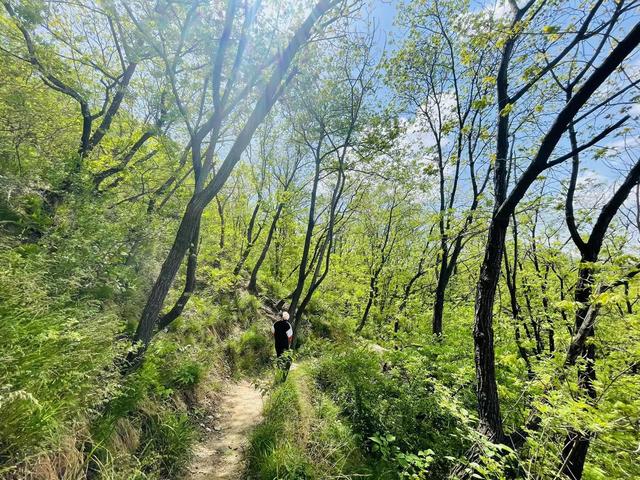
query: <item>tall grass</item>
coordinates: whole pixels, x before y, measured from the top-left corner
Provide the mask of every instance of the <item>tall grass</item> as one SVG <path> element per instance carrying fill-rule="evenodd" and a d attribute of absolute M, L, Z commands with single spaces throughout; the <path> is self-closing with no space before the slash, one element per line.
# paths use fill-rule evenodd
<path fill-rule="evenodd" d="M 118 379 L 112 365 L 113 359 L 124 351 L 125 344 L 114 340 L 119 325 L 112 314 L 101 310 L 100 305 L 94 302 L 74 300 L 68 295 L 51 296 L 47 290 L 50 281 L 46 277 L 47 259 L 40 256 L 26 263 L 16 251 L 5 251 L 0 256 L 0 390 L 0 465 L 24 460 L 44 450 L 54 448 L 73 428 L 78 419 L 90 415 L 116 391 Z"/>
<path fill-rule="evenodd" d="M 366 474 L 371 478 L 384 478 L 376 476 L 369 466 L 365 466 L 358 447 L 357 439 L 346 422 L 341 419 L 338 408 L 330 399 L 315 388 L 304 368 L 300 368 L 290 373 L 286 381 L 275 386 L 264 409 L 264 421 L 256 428 L 251 437 L 248 455 L 248 477 L 255 480 L 270 478 L 286 480 L 338 478 L 348 478 L 352 475 Z"/>
<path fill-rule="evenodd" d="M 255 321 L 256 303 L 241 294 L 229 294 L 226 302 L 214 306 L 217 296 L 209 291 L 201 292 L 168 333 L 161 333 L 150 346 L 142 368 L 124 378 L 118 373 L 117 360 L 126 353 L 130 343 L 122 334 L 139 306 L 137 297 L 126 291 L 121 295 L 101 287 L 101 281 L 94 281 L 89 290 L 85 281 L 69 275 L 82 261 L 51 256 L 44 247 L 25 246 L 0 249 L 0 477 L 15 479 L 101 478 L 106 480 L 175 478 L 187 465 L 195 438 L 194 417 L 199 407 L 199 384 L 227 372 L 223 354 L 224 338 L 215 331 L 225 331 L 241 317 L 246 324 Z M 269 362 L 271 342 L 267 334 L 254 329 L 241 336 L 236 345 L 239 361 L 245 369 Z"/>

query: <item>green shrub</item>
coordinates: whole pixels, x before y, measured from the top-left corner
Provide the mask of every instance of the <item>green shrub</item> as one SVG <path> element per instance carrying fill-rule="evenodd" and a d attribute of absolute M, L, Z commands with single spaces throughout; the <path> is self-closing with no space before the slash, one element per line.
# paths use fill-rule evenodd
<path fill-rule="evenodd" d="M 419 356 L 408 357 L 399 352 L 389 352 L 384 359 L 367 347 L 356 348 L 343 346 L 327 350 L 313 371 L 317 383 L 338 405 L 371 453 L 385 462 L 397 462 L 396 469 L 406 468 L 410 471 L 415 471 L 415 466 L 429 464 L 429 478 L 445 478 L 451 465 L 450 459 L 463 455 L 467 448 L 471 421 L 470 414 L 455 401 L 447 390 L 430 376 L 428 367 Z M 430 452 L 428 462 L 421 452 Z M 381 439 L 387 439 L 383 446 Z"/>
<path fill-rule="evenodd" d="M 171 373 L 169 381 L 171 384 L 183 389 L 191 388 L 200 382 L 203 376 L 203 369 L 202 365 L 193 360 L 187 360 L 179 364 Z"/>
<path fill-rule="evenodd" d="M 258 310 L 260 306 L 260 302 L 258 298 L 244 290 L 237 295 L 236 302 L 236 306 L 239 320 L 243 325 L 247 325 L 256 319 L 258 315 Z"/>
<path fill-rule="evenodd" d="M 269 275 L 259 275 L 259 279 L 258 284 L 260 287 L 268 297 L 276 299 L 284 298 L 290 293 L 287 289 L 275 276 Z"/>
<path fill-rule="evenodd" d="M 242 334 L 239 339 L 230 341 L 227 346 L 225 352 L 227 360 L 232 370 L 238 373 L 248 373 L 255 374 L 261 371 L 270 364 L 274 355 L 271 337 L 254 326 Z"/>
<path fill-rule="evenodd" d="M 204 373 L 203 366 L 195 359 L 188 356 L 190 352 L 176 346 L 176 342 L 159 339 L 149 350 L 141 367 L 126 377 L 118 394 L 110 401 L 102 414 L 93 422 L 92 429 L 93 451 L 92 462 L 99 465 L 101 469 L 112 469 L 120 473 L 130 467 L 141 478 L 172 478 L 186 466 L 195 437 L 193 429 L 182 402 L 174 402 L 173 398 L 182 391 L 190 390 L 202 380 Z M 128 430 L 135 430 L 124 437 L 139 436 L 139 446 L 123 456 L 117 449 L 123 425 L 128 425 Z M 133 459 L 138 466 L 130 466 Z M 114 468 L 114 461 L 119 466 Z"/>
<path fill-rule="evenodd" d="M 366 348 L 348 349 L 341 350 L 327 351 L 318 365 L 314 369 L 314 376 L 320 387 L 330 393 L 333 399 L 341 406 L 352 405 L 347 415 L 357 431 L 362 433 L 365 438 L 370 436 L 379 431 L 384 421 L 382 403 L 389 400 L 383 396 L 388 389 L 385 385 L 387 378 L 382 374 L 380 358 Z"/>
<path fill-rule="evenodd" d="M 250 478 L 260 479 L 265 478 L 275 478 L 287 480 L 315 478 L 310 470 L 311 466 L 306 459 L 304 452 L 300 447 L 298 435 L 300 431 L 302 416 L 299 394 L 295 382 L 291 379 L 275 388 L 265 406 L 263 423 L 256 428 L 251 437 L 249 455 L 248 453 Z"/>
<path fill-rule="evenodd" d="M 317 337 L 329 339 L 336 338 L 333 327 L 329 322 L 325 321 L 321 318 L 317 317 L 311 317 L 310 322 L 311 327 L 313 332 Z"/>
<path fill-rule="evenodd" d="M 236 320 L 234 315 L 226 309 L 224 309 L 217 307 L 208 316 L 207 322 L 210 327 L 211 332 L 220 340 L 225 340 L 231 333 Z"/>
<path fill-rule="evenodd" d="M 310 480 L 320 478 L 314 471 L 313 465 L 305 458 L 304 452 L 292 445 L 285 445 L 272 451 L 261 466 L 259 471 L 255 476 L 249 478 L 262 479 L 270 478 L 281 480 Z"/>

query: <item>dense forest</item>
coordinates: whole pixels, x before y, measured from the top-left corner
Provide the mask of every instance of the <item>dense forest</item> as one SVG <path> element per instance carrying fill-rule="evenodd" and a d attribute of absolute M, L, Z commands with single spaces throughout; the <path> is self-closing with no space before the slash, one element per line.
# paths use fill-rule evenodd
<path fill-rule="evenodd" d="M 640 474 L 640 0 L 1 0 L 0 12 L 0 479 L 163 479 L 638 479 Z M 277 362 L 270 328 L 283 312 L 289 313 L 293 347 Z M 246 414 L 252 423 L 237 444 L 228 434 Z"/>

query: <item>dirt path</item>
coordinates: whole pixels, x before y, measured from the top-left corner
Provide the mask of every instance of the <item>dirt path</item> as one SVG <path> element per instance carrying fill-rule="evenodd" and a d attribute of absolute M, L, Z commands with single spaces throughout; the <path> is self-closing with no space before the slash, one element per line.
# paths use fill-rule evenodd
<path fill-rule="evenodd" d="M 241 479 L 244 466 L 244 450 L 248 441 L 248 434 L 261 420 L 263 401 L 261 394 L 250 382 L 244 380 L 236 383 L 230 383 L 222 390 L 223 397 L 218 410 L 220 415 L 210 433 L 201 443 L 196 446 L 190 468 L 185 480 L 234 480 Z"/>

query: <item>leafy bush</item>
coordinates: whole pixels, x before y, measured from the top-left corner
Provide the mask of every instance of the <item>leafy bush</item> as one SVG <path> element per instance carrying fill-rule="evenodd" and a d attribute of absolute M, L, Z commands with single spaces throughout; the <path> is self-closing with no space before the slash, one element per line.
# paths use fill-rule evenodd
<path fill-rule="evenodd" d="M 193 387 L 200 382 L 203 376 L 203 366 L 192 360 L 186 360 L 186 361 L 178 365 L 171 373 L 170 383 L 182 389 Z"/>
<path fill-rule="evenodd" d="M 255 320 L 258 315 L 258 310 L 260 306 L 260 300 L 253 295 L 243 290 L 237 294 L 236 301 L 236 306 L 239 320 L 242 325 L 247 325 Z"/>
<path fill-rule="evenodd" d="M 427 470 L 431 478 L 445 478 L 455 457 L 463 455 L 469 445 L 470 424 L 472 419 L 468 411 L 455 401 L 447 390 L 430 376 L 428 366 L 417 356 L 408 357 L 402 353 L 390 352 L 383 358 L 369 348 L 338 347 L 327 351 L 312 371 L 319 386 L 339 405 L 370 452 L 387 462 L 394 461 L 396 471 L 417 474 L 421 465 Z"/>
<path fill-rule="evenodd" d="M 269 275 L 264 275 L 260 274 L 258 283 L 260 286 L 261 290 L 264 289 L 264 292 L 268 297 L 276 299 L 284 298 L 290 293 L 287 289 L 275 276 Z"/>

